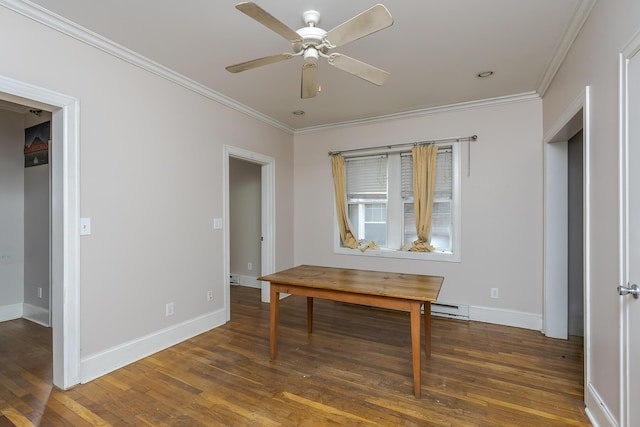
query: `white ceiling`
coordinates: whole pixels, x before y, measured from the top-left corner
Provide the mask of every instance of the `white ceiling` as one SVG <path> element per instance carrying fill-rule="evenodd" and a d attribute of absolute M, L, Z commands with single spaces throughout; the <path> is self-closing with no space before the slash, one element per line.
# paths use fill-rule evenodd
<path fill-rule="evenodd" d="M 190 0 L 181 2 L 165 0 L 31 0 L 39 5 L 121 45 L 293 130 L 498 97 L 544 91 L 595 0 L 384 0 L 394 19 L 393 26 L 335 50 L 391 72 L 391 77 L 381 88 L 320 62 L 318 78 L 323 90 L 315 98 L 300 100 L 300 75 L 302 59 L 298 58 L 235 74 L 226 71 L 225 66 L 259 57 L 291 51 L 288 41 L 235 9 L 235 0 Z M 367 0 L 303 0 L 299 1 L 257 0 L 257 4 L 293 29 L 303 27 L 302 12 L 313 8 L 321 13 L 320 27 L 328 30 L 375 4 Z M 478 79 L 476 73 L 490 69 L 496 73 L 488 79 Z M 305 110 L 305 116 L 293 116 L 293 110 Z"/>

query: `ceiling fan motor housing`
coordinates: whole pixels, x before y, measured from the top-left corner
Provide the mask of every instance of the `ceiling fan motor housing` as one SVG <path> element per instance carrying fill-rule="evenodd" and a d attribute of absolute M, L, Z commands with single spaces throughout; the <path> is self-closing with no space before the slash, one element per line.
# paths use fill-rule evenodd
<path fill-rule="evenodd" d="M 303 27 L 295 32 L 304 40 L 299 50 L 306 49 L 310 46 L 325 53 L 326 53 L 327 49 L 323 42 L 324 37 L 326 36 L 327 32 L 321 28 L 308 26 L 310 27 Z"/>

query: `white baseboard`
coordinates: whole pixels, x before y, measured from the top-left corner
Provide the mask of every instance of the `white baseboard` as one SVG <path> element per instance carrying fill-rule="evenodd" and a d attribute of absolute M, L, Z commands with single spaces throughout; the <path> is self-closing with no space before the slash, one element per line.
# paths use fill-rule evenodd
<path fill-rule="evenodd" d="M 616 427 L 619 425 L 612 413 L 602 400 L 597 392 L 590 383 L 585 388 L 586 414 L 594 427 Z"/>
<path fill-rule="evenodd" d="M 46 327 L 50 327 L 49 320 L 49 310 L 41 307 L 26 303 L 23 303 L 23 318 L 39 324 Z"/>
<path fill-rule="evenodd" d="M 263 282 L 258 281 L 256 277 L 241 275 L 233 275 L 238 278 L 237 279 L 237 284 L 243 286 L 244 286 L 261 289 L 262 283 Z"/>
<path fill-rule="evenodd" d="M 162 350 L 217 327 L 226 323 L 226 309 L 221 309 L 215 312 L 198 317 L 139 338 L 81 359 L 81 383 L 85 383 Z"/>
<path fill-rule="evenodd" d="M 469 306 L 469 320 L 503 325 L 541 331 L 542 329 L 542 315 L 533 313 L 522 312 L 518 311 L 476 306 Z"/>
<path fill-rule="evenodd" d="M 0 322 L 18 319 L 23 316 L 23 303 L 15 304 L 10 305 L 0 306 Z"/>
<path fill-rule="evenodd" d="M 433 316 L 438 316 L 454 318 L 462 320 L 466 320 L 477 321 L 534 330 L 542 330 L 542 316 L 539 314 L 530 313 L 511 310 L 477 306 L 469 306 L 462 304 L 436 302 L 438 303 L 432 303 L 431 310 Z"/>

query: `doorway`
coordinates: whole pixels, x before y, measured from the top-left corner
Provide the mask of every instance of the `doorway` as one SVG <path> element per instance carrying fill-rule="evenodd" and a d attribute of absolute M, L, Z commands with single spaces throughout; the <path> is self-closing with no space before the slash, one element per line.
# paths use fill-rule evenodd
<path fill-rule="evenodd" d="M 261 220 L 261 164 L 232 157 L 229 160 L 229 166 L 230 254 L 230 283 L 236 285 L 261 288 L 261 283 L 256 279 L 260 276 L 261 268 L 261 243 L 262 239 Z"/>
<path fill-rule="evenodd" d="M 51 315 L 53 358 L 53 384 L 58 388 L 67 389 L 81 382 L 80 358 L 79 237 L 80 212 L 79 197 L 79 103 L 77 99 L 26 83 L 0 76 L 0 100 L 26 106 L 30 108 L 52 112 L 52 129 L 50 154 L 51 168 L 51 305 Z"/>
<path fill-rule="evenodd" d="M 234 159 L 260 165 L 261 192 L 260 213 L 261 232 L 260 269 L 258 277 L 275 272 L 275 209 L 276 205 L 275 198 L 275 184 L 276 178 L 275 159 L 265 155 L 236 147 L 223 145 L 223 176 L 224 200 L 223 219 L 224 241 L 224 269 L 223 267 L 225 296 L 226 320 L 230 321 L 231 309 L 230 301 L 231 251 L 231 234 L 230 223 L 231 219 L 230 206 L 230 163 Z M 269 302 L 269 283 L 260 282 L 261 302 Z"/>
<path fill-rule="evenodd" d="M 544 167 L 544 284 L 543 333 L 552 338 L 567 339 L 570 333 L 570 298 L 582 298 L 582 304 L 577 304 L 579 308 L 573 314 L 572 326 L 578 333 L 582 328 L 584 339 L 583 343 L 584 349 L 585 402 L 589 399 L 588 392 L 590 381 L 590 336 L 589 275 L 590 263 L 590 164 L 589 155 L 590 151 L 589 90 L 588 85 L 544 136 L 545 162 Z M 570 204 L 580 203 L 577 208 L 571 210 L 572 218 L 580 214 L 582 221 L 571 225 L 571 232 L 576 238 L 573 243 L 569 243 L 570 227 Z M 580 162 L 581 166 L 573 169 L 581 170 L 581 180 L 569 176 L 570 164 L 570 149 L 572 162 Z M 577 290 L 569 288 L 570 274 L 573 281 L 580 283 L 582 295 Z M 581 325 L 574 325 L 578 313 L 582 315 Z M 576 272 L 576 264 L 581 268 L 582 272 Z M 572 137 L 576 138 L 569 148 Z M 570 268 L 570 253 L 573 260 Z M 573 189 L 569 189 L 571 179 Z M 570 190 L 573 194 L 570 201 Z"/>
<path fill-rule="evenodd" d="M 572 258 L 582 258 L 582 267 L 583 311 L 585 335 L 588 327 L 588 307 L 583 301 L 588 301 L 589 233 L 589 129 L 588 111 L 589 89 L 588 86 L 544 137 L 545 164 L 544 183 L 545 204 L 544 217 L 544 333 L 549 337 L 566 339 L 569 334 L 569 203 L 570 140 L 575 137 L 571 150 L 572 164 L 579 160 L 582 164 L 571 168 L 582 171 L 581 180 L 572 175 L 572 203 L 580 199 L 581 206 L 571 212 L 572 216 L 582 215 L 582 223 L 580 229 L 572 228 L 572 234 L 577 234 L 582 242 L 582 253 L 576 253 L 575 244 L 572 248 Z M 581 184 L 581 190 L 575 187 Z M 582 197 L 576 193 L 581 191 Z"/>
<path fill-rule="evenodd" d="M 2 238 L 2 250 L 0 261 L 0 280 L 4 284 L 0 289 L 0 321 L 9 320 L 21 317 L 46 327 L 51 326 L 50 313 L 50 175 L 49 149 L 51 130 L 51 113 L 0 100 L 0 183 L 0 196 L 2 208 L 0 212 L 0 226 Z"/>

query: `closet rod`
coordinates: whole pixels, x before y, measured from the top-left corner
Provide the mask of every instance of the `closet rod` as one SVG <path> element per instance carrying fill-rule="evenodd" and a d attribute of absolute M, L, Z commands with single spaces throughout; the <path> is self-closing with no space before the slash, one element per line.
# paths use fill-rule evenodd
<path fill-rule="evenodd" d="M 389 145 L 352 149 L 333 151 L 329 151 L 327 154 L 331 156 L 346 153 L 351 153 L 356 152 L 377 150 L 384 149 L 391 149 L 403 147 L 408 147 L 423 144 L 435 143 L 456 142 L 466 141 L 468 142 L 472 141 L 476 141 L 478 137 L 477 135 L 474 135 L 466 137 L 456 137 L 422 141 L 410 143 L 405 143 Z"/>

